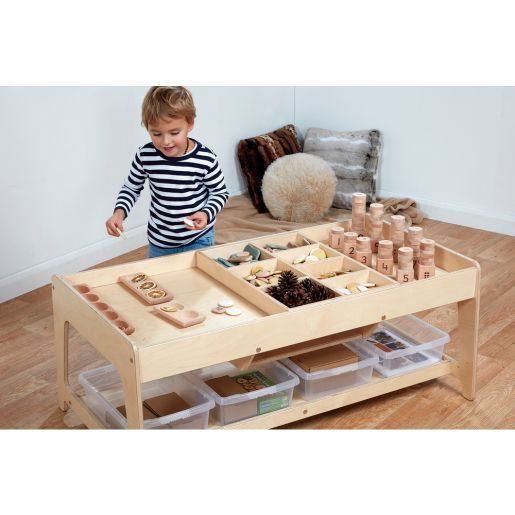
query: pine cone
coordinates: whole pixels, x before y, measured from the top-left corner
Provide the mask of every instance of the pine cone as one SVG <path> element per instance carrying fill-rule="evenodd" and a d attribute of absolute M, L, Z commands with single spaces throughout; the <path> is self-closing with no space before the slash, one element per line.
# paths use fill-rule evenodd
<path fill-rule="evenodd" d="M 287 270 L 282 272 L 279 277 L 278 286 L 280 292 L 283 293 L 287 291 L 298 287 L 298 279 L 296 275 L 291 271 Z"/>
<path fill-rule="evenodd" d="M 266 291 L 269 295 L 278 300 L 281 301 L 281 293 L 279 290 L 278 286 L 270 286 Z"/>
<path fill-rule="evenodd" d="M 303 289 L 309 294 L 311 298 L 311 302 L 317 302 L 329 299 L 335 297 L 335 293 L 331 290 L 320 284 L 310 279 L 306 279 L 300 283 Z"/>
<path fill-rule="evenodd" d="M 309 294 L 303 288 L 299 287 L 298 288 L 289 290 L 284 293 L 281 301 L 287 306 L 291 308 L 311 303 L 311 298 Z"/>

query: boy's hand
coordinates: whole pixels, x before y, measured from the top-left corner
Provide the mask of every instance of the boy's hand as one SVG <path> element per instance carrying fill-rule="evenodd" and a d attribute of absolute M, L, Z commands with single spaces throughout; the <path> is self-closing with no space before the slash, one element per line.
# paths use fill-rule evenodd
<path fill-rule="evenodd" d="M 186 218 L 190 220 L 194 223 L 194 227 L 191 227 L 186 224 L 185 224 L 187 229 L 190 230 L 200 230 L 206 227 L 208 220 L 207 215 L 205 212 L 199 211 L 187 217 Z"/>
<path fill-rule="evenodd" d="M 119 237 L 120 235 L 119 231 L 123 233 L 123 228 L 124 212 L 120 209 L 116 209 L 114 214 L 106 221 L 106 227 L 108 235 Z"/>

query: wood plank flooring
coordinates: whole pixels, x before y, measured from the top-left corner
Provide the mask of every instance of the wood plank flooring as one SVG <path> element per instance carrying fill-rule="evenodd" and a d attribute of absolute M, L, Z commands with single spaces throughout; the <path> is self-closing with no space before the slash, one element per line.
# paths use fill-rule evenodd
<path fill-rule="evenodd" d="M 498 234 L 430 220 L 422 222 L 425 235 L 452 249 L 476 259 L 482 266 L 480 317 L 478 384 L 476 401 L 466 401 L 460 394 L 458 381 L 450 376 L 434 380 L 284 426 L 289 429 L 408 428 L 515 428 L 515 396 L 513 391 L 515 380 L 515 238 Z M 84 428 L 72 409 L 64 414 L 57 405 L 51 290 L 48 285 L 0 305 L 0 428 Z M 70 368 L 72 384 L 76 384 L 79 372 L 105 363 L 92 347 L 72 329 L 70 337 Z M 457 323 L 457 310 L 455 304 L 424 313 L 428 321 L 449 332 L 453 341 L 446 348 L 446 353 L 452 355 L 456 353 Z M 123 263 L 146 258 L 146 247 L 137 250 L 98 266 Z"/>

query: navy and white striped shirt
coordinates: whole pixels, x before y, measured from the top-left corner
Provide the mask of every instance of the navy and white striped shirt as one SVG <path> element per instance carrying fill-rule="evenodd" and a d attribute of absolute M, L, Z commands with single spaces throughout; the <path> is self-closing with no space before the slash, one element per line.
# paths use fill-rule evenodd
<path fill-rule="evenodd" d="M 149 241 L 155 246 L 167 248 L 190 244 L 208 232 L 214 225 L 216 217 L 227 201 L 229 195 L 225 184 L 224 177 L 216 156 L 211 150 L 192 138 L 188 138 L 195 143 L 195 148 L 186 155 L 177 157 L 167 157 L 155 148 L 151 142 L 139 148 L 132 163 L 130 172 L 117 198 L 115 209 L 121 208 L 127 216 L 137 200 L 148 177 L 151 197 L 150 212 L 147 232 Z M 208 223 L 203 230 L 187 230 L 183 219 L 198 211 L 207 213 Z"/>

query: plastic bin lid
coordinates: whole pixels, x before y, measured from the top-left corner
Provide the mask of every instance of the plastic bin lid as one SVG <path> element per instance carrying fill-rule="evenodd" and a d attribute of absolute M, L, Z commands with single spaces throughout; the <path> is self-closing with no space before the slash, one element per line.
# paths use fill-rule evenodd
<path fill-rule="evenodd" d="M 127 425 L 127 419 L 104 397 L 103 392 L 108 388 L 117 387 L 122 388 L 121 379 L 115 367 L 112 364 L 79 373 L 79 383 L 87 390 L 92 390 L 95 394 L 97 399 L 114 418 L 118 421 L 119 425 Z M 198 393 L 202 400 L 197 404 L 185 410 L 161 417 L 144 421 L 144 427 L 147 429 L 164 425 L 208 411 L 214 407 L 215 403 L 207 394 L 187 377 L 184 375 L 180 378 L 190 388 Z"/>
<path fill-rule="evenodd" d="M 371 349 L 383 359 L 392 359 L 416 352 L 430 350 L 444 345 L 450 341 L 449 334 L 433 326 L 427 322 L 413 315 L 402 316 L 379 324 L 378 329 L 371 334 L 367 340 Z M 407 347 L 403 349 L 393 350 L 389 352 L 384 351 L 377 347 L 370 339 L 381 330 L 396 339 Z"/>
<path fill-rule="evenodd" d="M 331 376 L 335 376 L 354 371 L 376 364 L 379 360 L 378 356 L 366 350 L 360 341 L 351 341 L 343 343 L 343 344 L 353 351 L 359 356 L 359 360 L 355 363 L 353 363 L 339 367 L 313 372 L 307 372 L 300 367 L 290 359 L 280 360 L 285 364 L 296 374 L 304 380 L 308 380 L 309 381 L 323 379 Z"/>
<path fill-rule="evenodd" d="M 283 376 L 284 380 L 274 385 L 258 390 L 230 396 L 226 397 L 222 397 L 206 384 L 205 380 L 228 372 L 233 375 L 244 374 L 246 371 L 238 371 L 233 365 L 226 363 L 205 368 L 195 372 L 188 376 L 190 381 L 194 382 L 201 388 L 220 405 L 229 405 L 239 403 L 291 389 L 298 385 L 300 381 L 296 375 L 283 365 L 278 362 L 272 362 L 265 364 L 252 367 L 248 370 L 259 370 L 263 369 L 266 376 L 266 368 L 274 368 L 276 372 Z M 216 370 L 218 373 L 211 374 L 210 372 Z"/>

